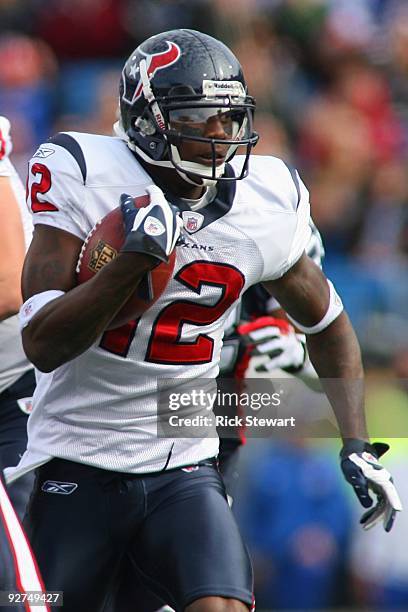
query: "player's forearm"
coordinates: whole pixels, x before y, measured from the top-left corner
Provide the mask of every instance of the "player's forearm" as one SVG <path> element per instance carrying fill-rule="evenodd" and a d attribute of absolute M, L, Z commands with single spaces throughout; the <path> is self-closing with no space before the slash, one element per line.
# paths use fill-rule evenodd
<path fill-rule="evenodd" d="M 359 345 L 353 329 L 346 314 L 343 312 L 330 326 L 320 333 L 308 336 L 307 344 L 311 360 L 321 380 L 324 389 L 334 410 L 343 439 L 355 438 L 368 439 L 364 411 L 364 376 Z"/>
<path fill-rule="evenodd" d="M 120 255 L 112 262 L 99 271 L 91 280 L 70 290 L 64 295 L 46 304 L 33 318 L 23 332 L 23 345 L 29 359 L 40 371 L 49 372 L 78 356 L 90 347 L 103 332 L 115 315 L 134 292 L 143 276 L 153 266 L 151 257 L 130 253 Z"/>

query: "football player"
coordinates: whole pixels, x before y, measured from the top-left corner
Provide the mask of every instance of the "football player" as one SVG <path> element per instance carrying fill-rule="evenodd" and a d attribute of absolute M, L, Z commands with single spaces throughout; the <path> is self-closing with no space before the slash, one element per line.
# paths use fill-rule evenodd
<path fill-rule="evenodd" d="M 161 424 L 158 412 L 160 385 L 171 395 L 185 389 L 186 377 L 198 385 L 217 376 L 224 323 L 235 303 L 250 286 L 262 282 L 290 316 L 297 328 L 307 334 L 310 356 L 336 412 L 344 443 L 341 455 L 344 472 L 366 507 L 373 505 L 368 488 L 376 489 L 377 501 L 365 519 L 367 525 L 382 519 L 389 530 L 401 503 L 390 476 L 377 460 L 386 448 L 369 444 L 364 420 L 361 358 L 356 338 L 333 285 L 304 252 L 310 238 L 308 192 L 297 172 L 274 157 L 249 157 L 258 137 L 253 128 L 254 99 L 249 96 L 239 62 L 225 45 L 209 36 L 192 30 L 172 30 L 147 39 L 128 57 L 120 81 L 120 114 L 115 137 L 63 132 L 38 148 L 29 165 L 28 199 L 36 228 L 23 273 L 24 300 L 20 316 L 25 351 L 40 372 L 29 427 L 28 449 L 17 468 L 7 472 L 11 480 L 36 467 L 37 479 L 25 522 L 48 590 L 64 590 L 64 609 L 77 612 L 101 609 L 125 555 L 150 588 L 177 611 L 199 612 L 244 611 L 253 607 L 251 563 L 226 499 L 224 486 L 217 468 L 218 440 L 210 430 L 198 435 L 158 433 Z M 75 268 L 82 244 L 94 224 L 120 202 L 127 237 L 119 254 L 90 280 L 76 287 Z M 177 249 L 175 272 L 160 299 L 136 321 L 106 332 L 107 326 L 148 272 Z M 133 198 L 148 192 L 151 204 L 136 211 Z M 203 401 L 189 406 L 190 416 L 199 416 L 210 406 Z M 244 155 L 235 155 L 240 146 Z"/>
<path fill-rule="evenodd" d="M 265 377 L 280 368 L 287 372 L 299 377 L 315 390 L 320 390 L 317 374 L 309 361 L 304 335 L 296 333 L 293 327 L 286 321 L 284 313 L 279 304 L 260 284 L 249 287 L 226 321 L 219 365 L 218 388 L 223 390 L 223 382 L 225 378 L 230 392 L 232 379 L 238 391 L 245 389 L 245 380 L 251 356 L 263 356 L 262 363 L 257 365 L 255 369 L 264 372 Z M 161 606 L 160 601 L 145 587 L 141 578 L 135 577 L 135 571 L 126 559 L 121 567 L 121 578 L 104 612 L 132 612 L 132 602 L 137 601 L 143 612 L 173 612 L 169 606 Z M 245 430 L 241 427 L 236 427 L 228 437 L 221 435 L 219 442 L 218 467 L 223 479 L 229 504 L 232 506 L 239 475 L 238 471 L 239 449 L 245 442 Z M 324 256 L 324 248 L 320 234 L 312 221 L 310 221 L 312 233 L 305 252 L 320 267 Z M 236 414 L 238 406 L 234 405 L 232 413 Z"/>
<path fill-rule="evenodd" d="M 301 378 L 316 388 L 317 375 L 308 358 L 304 335 L 297 334 L 292 326 L 285 320 L 285 316 L 279 304 L 259 283 L 249 288 L 227 318 L 220 358 L 218 382 L 218 387 L 223 390 L 223 379 L 227 380 L 228 388 L 231 392 L 231 379 L 235 382 L 238 391 L 244 388 L 244 381 L 251 356 L 263 355 L 264 359 L 255 369 L 265 372 L 265 376 L 279 368 Z M 125 560 L 121 569 L 121 579 L 105 612 L 132 612 L 132 601 L 138 601 L 140 608 L 147 612 L 169 612 L 171 608 L 161 605 L 151 592 L 145 588 L 141 579 L 135 579 L 134 570 Z M 242 427 L 236 427 L 228 437 L 221 435 L 219 443 L 218 467 L 223 479 L 228 500 L 231 507 L 239 476 L 238 471 L 239 449 L 245 442 L 245 433 Z M 320 234 L 314 224 L 310 221 L 312 233 L 306 251 L 316 264 L 321 266 L 324 250 Z M 236 413 L 238 407 L 234 404 L 232 412 Z"/>
<path fill-rule="evenodd" d="M 0 590 L 14 592 L 22 590 L 42 590 L 41 581 L 19 521 L 24 514 L 33 482 L 32 474 L 28 474 L 6 489 L 2 477 L 2 468 L 18 463 L 27 446 L 27 421 L 35 385 L 34 371 L 23 350 L 17 315 L 21 302 L 21 273 L 25 252 L 31 239 L 32 231 L 31 218 L 26 207 L 23 185 L 9 158 L 12 147 L 9 120 L 0 115 L 0 233 L 3 256 L 0 260 L 0 344 L 1 348 L 0 371 Z M 17 609 L 32 609 L 30 604 L 19 606 L 16 600 Z M 0 610 L 4 609 L 0 602 Z"/>

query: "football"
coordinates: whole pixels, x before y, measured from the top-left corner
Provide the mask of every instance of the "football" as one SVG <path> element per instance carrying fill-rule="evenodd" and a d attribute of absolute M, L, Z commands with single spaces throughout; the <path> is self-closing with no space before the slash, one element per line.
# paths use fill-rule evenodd
<path fill-rule="evenodd" d="M 97 222 L 87 236 L 80 253 L 76 269 L 78 285 L 91 279 L 105 265 L 114 259 L 120 251 L 125 239 L 125 233 L 120 205 Z M 112 329 L 119 327 L 131 320 L 139 317 L 154 304 L 164 291 L 173 272 L 175 261 L 175 250 L 170 255 L 168 263 L 162 263 L 156 267 L 145 276 L 134 293 L 118 312 L 107 328 Z M 134 197 L 134 205 L 138 208 L 148 206 L 150 199 L 148 195 Z"/>

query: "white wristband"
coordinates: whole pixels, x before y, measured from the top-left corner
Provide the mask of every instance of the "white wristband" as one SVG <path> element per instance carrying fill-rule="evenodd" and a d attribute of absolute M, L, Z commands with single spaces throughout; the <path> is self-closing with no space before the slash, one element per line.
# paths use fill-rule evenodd
<path fill-rule="evenodd" d="M 61 290 L 48 290 L 37 294 L 36 294 L 29 298 L 21 307 L 19 313 L 20 330 L 24 329 L 29 323 L 33 317 L 37 314 L 39 310 L 49 302 L 65 294 L 65 292 Z"/>
<path fill-rule="evenodd" d="M 315 334 L 320 332 L 327 328 L 341 313 L 343 310 L 343 304 L 332 283 L 328 278 L 327 280 L 329 287 L 329 304 L 326 313 L 321 321 L 312 326 L 308 327 L 304 326 L 288 315 L 288 319 L 301 331 L 306 334 Z"/>

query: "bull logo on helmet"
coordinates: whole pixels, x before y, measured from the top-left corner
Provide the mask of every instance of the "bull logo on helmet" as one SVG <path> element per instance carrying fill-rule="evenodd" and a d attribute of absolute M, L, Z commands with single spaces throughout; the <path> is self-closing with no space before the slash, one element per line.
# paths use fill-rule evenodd
<path fill-rule="evenodd" d="M 167 45 L 167 49 L 164 51 L 152 54 L 144 53 L 140 48 L 139 50 L 146 58 L 147 68 L 147 72 L 149 79 L 152 79 L 156 72 L 162 69 L 170 66 L 177 62 L 181 56 L 181 49 L 175 42 L 166 41 Z M 142 80 L 140 78 L 136 88 L 131 103 L 133 104 L 141 96 L 143 88 Z M 136 76 L 136 72 L 138 72 L 139 68 L 133 65 L 128 73 L 132 76 Z"/>

